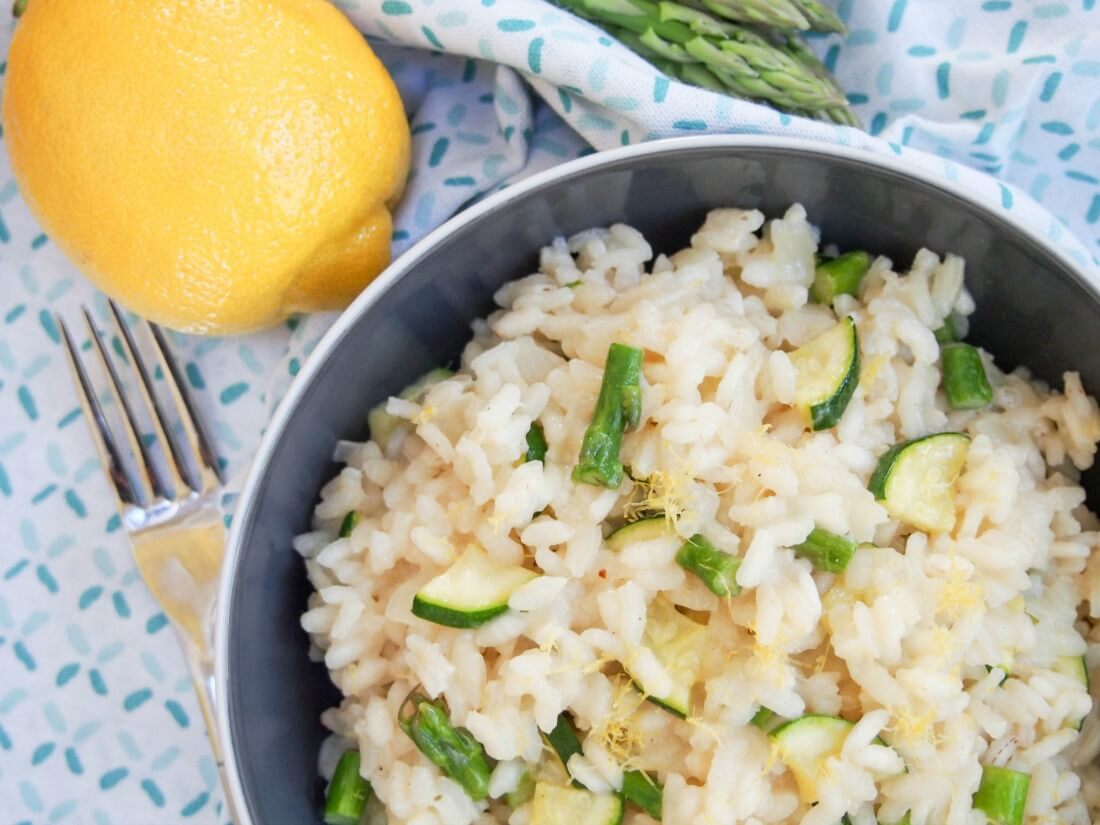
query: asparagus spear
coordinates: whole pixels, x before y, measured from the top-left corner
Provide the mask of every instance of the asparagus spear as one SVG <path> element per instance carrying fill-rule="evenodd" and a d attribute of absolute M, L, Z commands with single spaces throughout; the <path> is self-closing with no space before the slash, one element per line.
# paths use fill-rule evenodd
<path fill-rule="evenodd" d="M 540 423 L 536 421 L 532 423 L 526 436 L 526 442 L 528 447 L 525 457 L 526 462 L 535 461 L 544 461 L 548 450 L 548 444 L 546 440 L 544 431 Z"/>
<path fill-rule="evenodd" d="M 845 570 L 857 547 L 856 542 L 845 537 L 837 535 L 821 528 L 815 527 L 804 541 L 792 548 L 797 555 L 808 558 L 817 569 L 829 572 L 841 573 Z"/>
<path fill-rule="evenodd" d="M 413 715 L 399 718 L 398 724 L 417 746 L 422 753 L 448 776 L 459 784 L 473 800 L 480 801 L 488 796 L 490 769 L 482 745 L 463 729 L 455 728 L 441 705 L 433 702 L 423 695 L 414 692 L 406 701 L 406 705 L 410 705 L 415 709 Z"/>
<path fill-rule="evenodd" d="M 622 793 L 625 799 L 636 805 L 644 811 L 652 818 L 658 821 L 662 820 L 663 794 L 663 787 L 660 782 L 648 774 L 638 770 L 628 770 L 623 773 Z"/>
<path fill-rule="evenodd" d="M 621 442 L 624 431 L 636 427 L 640 421 L 641 407 L 641 394 L 640 379 L 643 350 L 616 343 L 609 347 L 604 374 L 592 421 L 585 432 L 577 466 L 573 470 L 572 477 L 574 482 L 602 486 L 615 490 L 621 483 L 624 471 L 620 459 Z"/>
<path fill-rule="evenodd" d="M 682 567 L 695 575 L 716 595 L 723 598 L 737 595 L 742 591 L 735 578 L 741 561 L 738 557 L 715 548 L 702 534 L 695 534 L 681 547 L 676 556 L 676 562 Z"/>
<path fill-rule="evenodd" d="M 357 825 L 360 821 L 371 791 L 370 783 L 360 775 L 361 758 L 359 751 L 349 750 L 342 755 L 334 772 L 326 794 L 323 816 L 323 821 L 328 825 Z"/>
<path fill-rule="evenodd" d="M 850 125 L 857 122 L 848 109 L 846 98 L 810 50 L 787 36 L 771 40 L 753 30 L 713 16 L 686 2 L 639 0 L 557 0 L 563 6 L 607 28 L 627 46 L 648 59 L 673 78 L 738 97 L 766 101 L 781 109 Z M 717 4 L 739 3 L 743 0 L 697 0 L 714 12 Z"/>
<path fill-rule="evenodd" d="M 714 14 L 727 19 L 740 22 L 774 26 L 779 28 L 804 30 L 812 28 L 810 22 L 800 8 L 798 0 L 694 0 Z"/>
<path fill-rule="evenodd" d="M 869 253 L 857 250 L 844 253 L 838 257 L 820 264 L 816 268 L 815 279 L 811 288 L 811 295 L 815 301 L 822 304 L 831 305 L 835 297 L 841 294 L 854 295 L 858 293 L 859 285 L 871 266 L 872 259 Z"/>

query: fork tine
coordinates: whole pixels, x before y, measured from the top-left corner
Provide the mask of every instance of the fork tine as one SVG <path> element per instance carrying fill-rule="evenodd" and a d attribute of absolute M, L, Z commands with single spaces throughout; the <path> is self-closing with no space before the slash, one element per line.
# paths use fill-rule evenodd
<path fill-rule="evenodd" d="M 155 499 L 168 499 L 169 492 L 158 469 L 152 460 L 148 447 L 137 433 L 137 421 L 132 408 L 125 394 L 117 371 L 103 341 L 102 337 L 87 306 L 82 306 L 82 312 L 100 362 L 109 379 L 108 384 L 113 397 L 122 412 L 121 418 L 124 433 L 132 453 L 138 460 L 138 471 L 141 481 L 146 485 L 144 489 L 151 489 Z"/>
<path fill-rule="evenodd" d="M 130 329 L 119 308 L 112 299 L 108 302 L 116 324 L 120 332 L 123 347 L 139 377 L 139 392 L 142 398 L 156 437 L 162 445 L 167 445 L 164 451 L 171 482 L 177 498 L 186 495 L 190 490 L 199 487 L 190 479 L 190 474 L 181 447 L 164 411 L 157 401 L 152 381 L 148 370 L 138 351 Z"/>
<path fill-rule="evenodd" d="M 124 464 L 105 417 L 67 326 L 59 314 L 55 314 L 54 320 L 62 335 L 67 360 L 83 413 L 101 462 L 109 478 L 120 505 L 119 510 L 141 506 L 141 498 L 131 477 Z"/>
<path fill-rule="evenodd" d="M 223 481 L 216 459 L 208 438 L 202 428 L 191 399 L 183 388 L 184 382 L 177 365 L 170 355 L 170 351 L 161 328 L 154 323 L 146 322 L 152 335 L 155 351 L 190 447 L 200 471 L 201 485 L 199 492 L 205 492 L 220 485 Z"/>

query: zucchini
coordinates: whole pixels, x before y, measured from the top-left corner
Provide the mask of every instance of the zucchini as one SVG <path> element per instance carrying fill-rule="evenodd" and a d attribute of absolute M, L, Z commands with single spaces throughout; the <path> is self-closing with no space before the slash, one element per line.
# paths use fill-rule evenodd
<path fill-rule="evenodd" d="M 663 696 L 653 695 L 642 681 L 630 674 L 636 686 L 652 702 L 681 718 L 686 718 L 691 714 L 690 695 L 698 675 L 706 642 L 706 628 L 678 612 L 672 603 L 663 599 L 657 599 L 649 605 L 643 640 L 669 675 L 673 683 L 671 692 Z"/>
<path fill-rule="evenodd" d="M 978 349 L 966 343 L 953 343 L 941 348 L 941 359 L 943 374 L 943 387 L 950 407 L 955 410 L 969 410 L 982 408 L 990 404 L 993 397 L 992 389 L 988 381 L 980 353 Z"/>
<path fill-rule="evenodd" d="M 324 825 L 359 825 L 368 799 L 372 790 L 369 782 L 360 775 L 361 758 L 359 751 L 349 750 L 342 755 L 336 767 L 326 793 L 323 815 Z"/>
<path fill-rule="evenodd" d="M 990 820 L 998 825 L 1022 825 L 1030 783 L 1030 774 L 995 766 L 984 766 L 979 787 L 973 798 L 973 807 L 985 813 Z"/>
<path fill-rule="evenodd" d="M 857 543 L 853 540 L 840 536 L 815 526 L 805 540 L 792 548 L 798 556 L 809 559 L 815 568 L 826 572 L 841 573 L 846 569 L 857 547 Z"/>
<path fill-rule="evenodd" d="M 1050 668 L 1055 672 L 1067 676 L 1079 682 L 1088 693 L 1090 688 L 1090 679 L 1086 662 L 1084 656 L 1064 656 L 1058 658 Z M 1083 726 L 1084 718 L 1071 721 L 1072 726 L 1079 732 Z"/>
<path fill-rule="evenodd" d="M 873 260 L 870 254 L 864 251 L 851 251 L 832 259 L 819 262 L 816 268 L 814 281 L 811 288 L 811 296 L 818 304 L 831 305 L 836 296 L 841 294 L 858 295 L 860 283 L 869 270 Z"/>
<path fill-rule="evenodd" d="M 530 825 L 619 825 L 623 820 L 624 806 L 622 797 L 617 794 L 597 794 L 584 789 L 555 785 L 539 781 L 535 786 L 531 810 Z"/>
<path fill-rule="evenodd" d="M 627 545 L 637 542 L 649 541 L 674 535 L 665 514 L 655 515 L 627 523 L 613 531 L 606 539 L 607 546 L 614 552 L 621 552 Z"/>
<path fill-rule="evenodd" d="M 625 800 L 632 803 L 641 809 L 652 818 L 658 821 L 662 821 L 663 793 L 663 787 L 654 777 L 639 770 L 628 770 L 623 773 L 622 794 Z"/>
<path fill-rule="evenodd" d="M 412 427 L 410 422 L 386 412 L 387 398 L 368 412 L 368 425 L 371 438 L 384 448 L 395 431 Z M 435 368 L 426 373 L 399 393 L 398 397 L 404 400 L 416 402 L 422 399 L 430 387 L 454 375 L 453 371 L 447 368 Z"/>
<path fill-rule="evenodd" d="M 831 428 L 837 424 L 854 393 L 859 380 L 860 366 L 858 335 L 854 319 L 846 316 L 833 327 L 792 352 L 789 357 L 796 371 L 795 405 L 805 412 L 814 431 Z"/>
<path fill-rule="evenodd" d="M 775 744 L 777 754 L 793 775 L 804 801 L 812 803 L 820 799 L 818 784 L 826 775 L 824 762 L 826 758 L 839 754 L 849 733 L 854 726 L 851 722 L 838 717 L 818 714 L 808 714 L 777 726 L 770 734 Z"/>
<path fill-rule="evenodd" d="M 914 439 L 894 446 L 881 456 L 868 486 L 876 499 L 882 502 L 891 516 L 928 532 L 949 531 L 955 524 L 955 485 L 965 463 L 971 438 L 963 433 L 945 432 Z"/>
<path fill-rule="evenodd" d="M 516 589 L 538 576 L 535 572 L 519 566 L 503 565 L 491 559 L 485 551 L 472 544 L 446 571 L 427 582 L 413 598 L 412 613 L 422 619 L 453 628 L 475 628 L 508 610 L 508 599 Z"/>

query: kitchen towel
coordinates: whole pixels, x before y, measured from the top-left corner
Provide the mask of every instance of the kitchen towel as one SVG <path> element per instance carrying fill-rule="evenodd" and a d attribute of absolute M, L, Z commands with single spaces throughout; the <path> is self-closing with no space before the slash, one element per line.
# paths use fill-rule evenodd
<path fill-rule="evenodd" d="M 810 43 L 835 72 L 868 132 L 814 123 L 672 82 L 592 26 L 540 0 L 347 0 L 339 4 L 373 42 L 402 89 L 414 133 L 414 166 L 407 195 L 396 215 L 394 250 L 398 254 L 465 204 L 527 175 L 591 151 L 656 138 L 705 132 L 780 133 L 892 153 L 976 190 L 996 208 L 1010 210 L 1090 266 L 1100 251 L 1100 19 L 1094 0 L 1031 3 L 1024 0 L 840 0 L 835 7 L 850 29 L 847 36 L 812 37 Z M 74 319 L 83 301 L 105 322 L 105 305 L 37 226 L 20 199 L 5 153 L 0 163 L 0 823 L 85 823 L 123 825 L 226 822 L 220 790 L 185 668 L 169 629 L 134 568 L 65 369 L 52 312 Z M 227 472 L 238 485 L 272 409 L 334 316 L 313 315 L 243 338 L 170 337 Z M 0 49 L 6 54 L 11 28 L 0 33 Z"/>

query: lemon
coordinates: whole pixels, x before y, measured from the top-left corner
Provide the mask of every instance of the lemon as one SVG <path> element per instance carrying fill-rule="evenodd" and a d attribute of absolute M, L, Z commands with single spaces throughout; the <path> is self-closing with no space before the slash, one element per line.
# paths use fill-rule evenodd
<path fill-rule="evenodd" d="M 295 312 L 344 307 L 388 262 L 392 228 L 390 209 L 400 196 L 408 170 L 410 137 L 403 107 L 391 78 L 359 33 L 337 9 L 322 0 L 29 0 L 10 47 L 1 118 L 16 180 L 46 231 L 98 287 L 140 314 L 180 330 L 205 333 L 237 333 L 269 325 Z"/>

